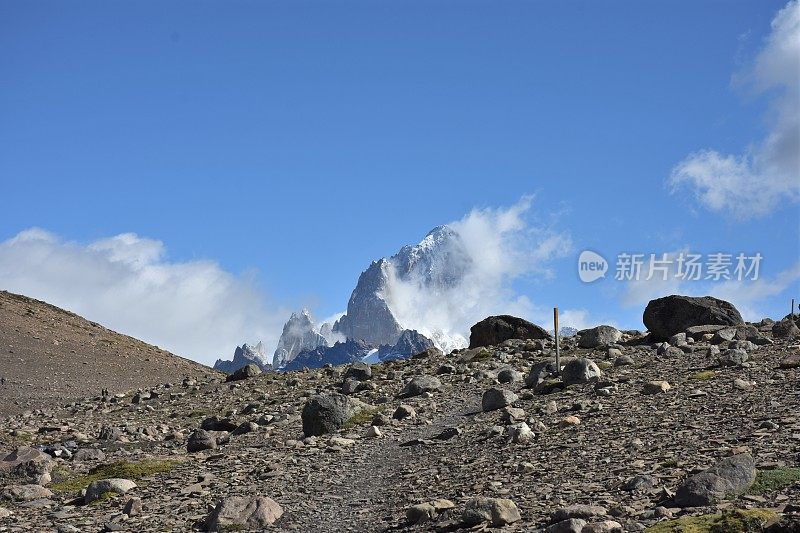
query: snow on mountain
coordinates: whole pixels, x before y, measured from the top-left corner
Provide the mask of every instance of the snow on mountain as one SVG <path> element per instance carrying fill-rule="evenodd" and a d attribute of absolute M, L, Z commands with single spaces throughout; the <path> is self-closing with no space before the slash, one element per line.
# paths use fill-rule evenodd
<path fill-rule="evenodd" d="M 325 336 L 318 331 L 308 311 L 304 309 L 298 314 L 294 312 L 284 326 L 274 354 L 272 363 L 275 368 L 284 368 L 289 363 L 301 352 L 307 350 L 313 350 L 319 347 L 328 347 L 329 343 Z"/>
<path fill-rule="evenodd" d="M 434 341 L 435 345 L 447 351 L 468 345 L 463 335 L 418 324 L 404 324 L 397 317 L 411 315 L 419 310 L 408 307 L 414 305 L 414 300 L 404 298 L 403 283 L 423 287 L 432 296 L 458 286 L 471 263 L 471 258 L 462 244 L 458 233 L 450 226 L 439 226 L 430 231 L 419 244 L 405 246 L 395 255 L 375 261 L 361 275 L 348 303 L 347 313 L 334 324 L 333 330 L 353 339 L 362 339 L 373 345 L 394 345 L 405 329 L 417 329 L 419 333 Z"/>
<path fill-rule="evenodd" d="M 255 364 L 263 371 L 272 370 L 272 365 L 267 362 L 265 351 L 262 343 L 260 340 L 255 346 L 251 346 L 246 343 L 236 348 L 232 360 L 217 359 L 213 368 L 227 373 L 231 373 L 248 364 Z"/>

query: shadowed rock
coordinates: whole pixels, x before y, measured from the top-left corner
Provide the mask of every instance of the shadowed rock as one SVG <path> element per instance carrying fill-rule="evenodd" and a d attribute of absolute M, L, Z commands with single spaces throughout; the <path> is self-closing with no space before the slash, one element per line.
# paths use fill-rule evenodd
<path fill-rule="evenodd" d="M 654 340 L 664 340 L 693 326 L 710 325 L 734 326 L 745 324 L 737 309 L 729 302 L 709 296 L 701 297 L 693 297 L 677 295 L 670 295 L 649 302 L 643 314 L 643 322 L 650 332 Z"/>
<path fill-rule="evenodd" d="M 544 328 L 520 318 L 508 315 L 501 315 L 497 316 L 490 316 L 474 325 L 471 329 L 469 348 L 474 348 L 499 344 L 510 339 L 519 339 L 523 340 L 534 339 L 551 339 L 550 335 Z"/>

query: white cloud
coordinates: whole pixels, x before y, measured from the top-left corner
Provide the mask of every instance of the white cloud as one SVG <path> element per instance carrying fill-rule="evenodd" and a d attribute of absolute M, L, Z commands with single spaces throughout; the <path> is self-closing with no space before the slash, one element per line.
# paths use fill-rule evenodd
<path fill-rule="evenodd" d="M 549 260 L 567 255 L 573 246 L 567 234 L 531 224 L 526 218 L 531 208 L 532 198 L 526 197 L 510 208 L 474 210 L 460 220 L 448 224 L 459 236 L 448 253 L 449 261 L 459 263 L 447 265 L 450 271 L 462 273 L 455 285 L 432 290 L 426 283 L 423 272 L 417 272 L 409 279 L 400 279 L 390 267 L 387 288 L 383 295 L 392 313 L 403 327 L 417 330 L 436 341 L 444 350 L 466 345 L 470 327 L 479 320 L 494 314 L 510 314 L 523 317 L 533 317 L 540 313 L 527 297 L 516 294 L 511 285 L 514 280 L 526 275 L 546 276 L 550 273 L 546 266 Z"/>
<path fill-rule="evenodd" d="M 795 290 L 799 288 L 797 284 L 800 279 L 800 261 L 793 266 L 771 278 L 762 278 L 748 282 L 743 282 L 731 280 L 718 284 L 712 288 L 711 295 L 732 302 L 740 312 L 746 321 L 759 321 L 769 314 L 764 307 L 764 302 L 782 294 L 793 286 Z M 789 312 L 789 302 L 787 298 L 785 308 L 785 315 Z M 783 318 L 783 314 L 774 318 Z"/>
<path fill-rule="evenodd" d="M 773 99 L 767 120 L 770 130 L 764 139 L 750 147 L 742 155 L 725 155 L 713 150 L 703 150 L 690 155 L 674 168 L 668 181 L 673 193 L 685 186 L 692 189 L 697 200 L 708 209 L 740 219 L 754 218 L 770 213 L 785 201 L 800 202 L 800 6 L 798 0 L 793 0 L 777 13 L 771 24 L 771 32 L 750 70 L 734 79 L 750 84 L 758 93 L 770 92 Z"/>
<path fill-rule="evenodd" d="M 267 311 L 266 302 L 253 277 L 232 275 L 213 261 L 170 262 L 165 259 L 166 251 L 162 242 L 127 233 L 85 244 L 65 241 L 53 234 L 34 227 L 0 243 L 0 288 L 40 299 L 75 312 L 110 328 L 160 346 L 180 355 L 209 364 L 219 357 L 230 358 L 236 345 L 261 338 L 266 346 L 274 346 L 288 311 L 281 309 Z"/>
<path fill-rule="evenodd" d="M 642 276 L 637 280 L 618 282 L 623 284 L 621 299 L 622 304 L 627 307 L 639 307 L 643 310 L 650 300 L 673 294 L 696 296 L 710 295 L 730 302 L 739 310 L 746 321 L 757 321 L 769 315 L 769 306 L 775 301 L 775 297 L 779 296 L 791 288 L 798 289 L 797 284 L 800 279 L 800 262 L 772 277 L 765 277 L 759 274 L 758 279 L 734 279 L 714 281 L 705 279 L 705 271 L 700 280 L 687 280 L 677 277 L 677 264 L 676 259 L 681 252 L 688 253 L 686 249 L 666 254 L 670 262 L 665 281 L 661 275 L 654 275 L 650 280 L 646 279 L 652 260 L 648 255 L 641 270 Z M 787 302 L 786 313 L 789 306 Z M 661 260 L 659 255 L 656 260 Z"/>

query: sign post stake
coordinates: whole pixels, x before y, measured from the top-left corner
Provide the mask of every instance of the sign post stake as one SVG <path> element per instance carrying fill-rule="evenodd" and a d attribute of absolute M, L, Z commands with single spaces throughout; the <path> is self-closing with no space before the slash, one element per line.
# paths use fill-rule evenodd
<path fill-rule="evenodd" d="M 559 321 L 558 323 L 559 316 L 558 307 L 554 307 L 554 331 L 555 341 L 556 363 L 556 375 L 560 377 L 560 354 L 559 331 Z"/>

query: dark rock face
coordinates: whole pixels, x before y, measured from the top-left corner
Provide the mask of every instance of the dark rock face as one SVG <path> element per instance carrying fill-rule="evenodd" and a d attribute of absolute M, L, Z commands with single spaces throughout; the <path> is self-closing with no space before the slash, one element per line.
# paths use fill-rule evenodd
<path fill-rule="evenodd" d="M 385 301 L 380 295 L 384 288 L 388 278 L 387 269 L 391 268 L 387 259 L 382 259 L 372 263 L 359 277 L 357 284 L 348 302 L 347 313 L 335 323 L 333 330 L 344 335 L 348 339 L 358 339 L 374 345 L 387 344 L 393 345 L 400 335 L 402 329 L 389 309 Z"/>
<path fill-rule="evenodd" d="M 273 367 L 282 368 L 290 362 L 301 352 L 305 350 L 312 350 L 319 347 L 327 347 L 328 343 L 323 335 L 319 333 L 307 310 L 303 310 L 300 314 L 293 313 L 284 326 L 276 349 L 273 356 Z"/>
<path fill-rule="evenodd" d="M 501 315 L 488 317 L 474 325 L 471 329 L 469 348 L 474 348 L 499 344 L 508 339 L 551 339 L 550 334 L 541 327 L 537 325 L 520 318 L 508 315 Z"/>
<path fill-rule="evenodd" d="M 265 360 L 264 356 L 262 343 L 260 342 L 253 347 L 245 343 L 241 346 L 236 348 L 233 359 L 229 360 L 218 359 L 215 363 L 213 369 L 221 371 L 230 374 L 249 364 L 253 364 L 259 367 L 264 372 L 272 370 L 272 365 Z"/>
<path fill-rule="evenodd" d="M 722 459 L 713 467 L 705 471 L 690 477 L 681 484 L 676 491 L 675 502 L 679 507 L 696 507 L 710 505 L 717 501 L 731 496 L 745 493 L 756 480 L 756 471 L 753 458 L 748 454 L 740 454 Z"/>
<path fill-rule="evenodd" d="M 415 330 L 404 330 L 394 346 L 382 345 L 378 351 L 378 360 L 383 361 L 398 360 L 405 359 L 435 347 L 433 341 L 429 339 Z"/>
<path fill-rule="evenodd" d="M 702 297 L 694 297 L 675 295 L 665 297 L 650 301 L 644 311 L 643 322 L 650 332 L 654 340 L 665 340 L 677 333 L 683 332 L 691 326 L 713 325 L 733 326 L 745 324 L 737 309 L 729 302 L 708 296 Z"/>
<path fill-rule="evenodd" d="M 298 370 L 305 367 L 312 368 L 320 368 L 326 364 L 339 365 L 353 363 L 361 360 L 370 352 L 372 346 L 363 341 L 348 340 L 345 342 L 338 342 L 330 347 L 321 347 L 311 350 L 305 350 L 301 352 L 283 368 L 287 371 Z"/>

